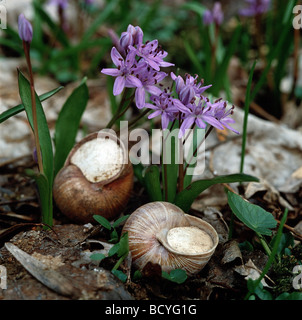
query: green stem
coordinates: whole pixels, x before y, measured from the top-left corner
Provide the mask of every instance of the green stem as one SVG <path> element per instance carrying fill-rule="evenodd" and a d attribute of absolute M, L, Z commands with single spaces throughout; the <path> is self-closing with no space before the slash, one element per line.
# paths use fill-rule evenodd
<path fill-rule="evenodd" d="M 37 157 L 39 170 L 40 173 L 44 173 L 42 158 L 39 139 L 37 118 L 36 103 L 34 85 L 34 80 L 31 63 L 30 56 L 30 43 L 25 41 L 23 41 L 23 46 L 27 63 L 29 72 L 30 84 L 31 93 L 32 111 L 34 132 L 35 144 L 37 153 Z"/>
<path fill-rule="evenodd" d="M 288 213 L 288 209 L 286 208 L 285 210 L 278 229 L 276 237 L 276 240 L 274 244 L 270 255 L 269 256 L 268 260 L 261 274 L 257 280 L 255 280 L 254 287 L 254 288 L 258 288 L 257 287 L 268 271 L 269 271 L 270 267 L 275 260 L 275 256 L 277 252 L 279 245 L 279 244 L 281 240 L 283 227 L 286 221 Z M 254 292 L 248 292 L 244 299 L 244 300 L 248 300 L 251 295 Z"/>
<path fill-rule="evenodd" d="M 260 242 L 262 245 L 264 249 L 268 256 L 272 255 L 271 254 L 271 250 L 268 245 L 264 238 L 261 234 L 256 232 L 258 239 L 259 237 Z"/>
<path fill-rule="evenodd" d="M 206 133 L 204 138 L 203 139 L 199 144 L 194 151 L 193 155 L 191 157 L 187 163 L 185 168 L 184 170 L 184 174 L 185 176 L 188 167 L 189 167 L 194 156 L 196 156 L 196 154 L 199 148 L 205 140 L 209 135 L 211 132 L 213 128 L 213 126 L 211 126 Z"/>
<path fill-rule="evenodd" d="M 121 257 L 120 258 L 117 262 L 112 269 L 113 270 L 117 270 L 125 258 L 127 257 L 128 253 L 128 252 L 126 253 Z"/>
<path fill-rule="evenodd" d="M 116 112 L 113 116 L 112 118 L 106 126 L 106 128 L 111 128 L 118 119 L 127 111 L 131 104 L 134 99 L 134 94 L 128 99 L 127 97 L 129 90 L 130 89 L 126 89 L 123 93 L 122 99 Z M 123 110 L 124 105 L 127 100 L 130 100 L 129 101 L 129 102 L 125 109 Z"/>

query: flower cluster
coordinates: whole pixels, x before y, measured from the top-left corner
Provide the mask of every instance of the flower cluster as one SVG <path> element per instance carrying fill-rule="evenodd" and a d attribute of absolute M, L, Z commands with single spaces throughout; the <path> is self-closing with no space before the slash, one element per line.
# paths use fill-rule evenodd
<path fill-rule="evenodd" d="M 246 4 L 247 2 L 248 7 L 245 8 L 240 10 L 239 13 L 244 16 L 253 16 L 260 15 L 265 13 L 269 10 L 270 4 L 270 0 L 245 0 Z"/>
<path fill-rule="evenodd" d="M 161 121 L 162 129 L 167 129 L 170 122 L 172 122 L 177 119 L 180 120 L 180 128 L 179 135 L 180 139 L 185 133 L 185 130 L 191 128 L 196 125 L 200 128 L 206 128 L 207 123 L 219 129 L 227 128 L 238 134 L 238 132 L 228 125 L 235 122 L 231 117 L 234 107 L 227 109 L 227 102 L 220 99 L 212 103 L 203 94 L 211 85 L 204 86 L 204 81 L 198 81 L 198 76 L 193 77 L 187 73 L 184 78 L 176 76 L 172 71 L 169 76 L 166 72 L 161 71 L 161 67 L 167 67 L 175 65 L 163 60 L 168 54 L 159 45 L 157 40 L 143 42 L 143 32 L 140 28 L 129 25 L 126 32 L 122 33 L 119 39 L 112 33 L 115 44 L 111 51 L 111 59 L 116 68 L 105 68 L 100 71 L 105 74 L 116 77 L 113 88 L 113 95 L 120 95 L 125 88 L 135 88 L 135 99 L 136 105 L 139 109 L 146 108 L 154 110 L 148 117 L 150 119 L 161 115 Z M 174 81 L 177 98 L 174 97 L 172 92 L 168 88 L 162 89 L 160 82 L 168 76 Z M 149 93 L 151 103 L 146 102 L 146 94 Z"/>

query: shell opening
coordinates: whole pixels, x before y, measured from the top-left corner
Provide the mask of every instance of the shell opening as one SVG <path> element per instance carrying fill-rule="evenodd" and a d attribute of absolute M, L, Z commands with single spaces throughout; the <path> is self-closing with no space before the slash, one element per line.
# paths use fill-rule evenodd
<path fill-rule="evenodd" d="M 214 244 L 212 239 L 210 235 L 206 232 L 197 227 L 193 226 L 188 226 L 184 227 L 178 227 L 170 229 L 167 234 L 167 241 L 170 247 L 181 254 L 200 254 L 208 251 L 212 248 Z"/>
<path fill-rule="evenodd" d="M 93 183 L 96 183 L 110 179 L 119 174 L 123 168 L 124 162 L 124 157 L 123 148 L 115 141 L 111 139 L 100 137 L 86 142 L 79 147 L 72 156 L 70 160 L 71 164 L 76 165 L 80 169 L 87 180 Z"/>

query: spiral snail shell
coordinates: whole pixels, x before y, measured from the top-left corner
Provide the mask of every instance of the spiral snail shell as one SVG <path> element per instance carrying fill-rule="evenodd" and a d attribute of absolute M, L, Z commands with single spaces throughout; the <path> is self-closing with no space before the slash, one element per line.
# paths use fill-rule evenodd
<path fill-rule="evenodd" d="M 186 214 L 178 207 L 167 202 L 152 202 L 144 205 L 135 210 L 130 216 L 123 227 L 123 233 L 128 232 L 129 243 L 129 247 L 132 257 L 134 266 L 142 270 L 148 262 L 160 265 L 163 271 L 169 272 L 174 269 L 182 269 L 186 271 L 189 277 L 196 274 L 205 266 L 213 254 L 218 244 L 219 239 L 217 233 L 213 227 L 202 219 Z"/>
<path fill-rule="evenodd" d="M 114 219 L 119 216 L 129 200 L 133 184 L 133 171 L 132 164 L 125 158 L 126 154 L 123 142 L 115 136 L 107 132 L 103 134 L 96 132 L 87 136 L 75 145 L 69 154 L 62 169 L 58 173 L 55 178 L 53 190 L 54 199 L 61 212 L 71 220 L 77 223 L 94 222 L 93 215 L 101 215 L 109 220 Z"/>

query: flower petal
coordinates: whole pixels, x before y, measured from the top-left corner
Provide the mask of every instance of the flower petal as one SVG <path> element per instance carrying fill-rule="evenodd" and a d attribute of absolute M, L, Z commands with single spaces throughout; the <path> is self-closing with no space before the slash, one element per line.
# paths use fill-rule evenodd
<path fill-rule="evenodd" d="M 142 84 L 140 80 L 136 77 L 132 75 L 128 75 L 126 78 L 128 84 L 129 82 L 129 85 L 134 87 L 141 88 L 142 86 Z"/>
<path fill-rule="evenodd" d="M 145 93 L 146 95 L 144 87 L 140 87 L 142 88 L 137 88 L 135 93 L 135 97 L 136 103 L 138 109 L 142 109 L 144 107 L 145 103 Z"/>
<path fill-rule="evenodd" d="M 122 65 L 123 58 L 122 57 L 115 47 L 113 47 L 111 51 L 111 58 L 113 62 L 117 67 Z"/>
<path fill-rule="evenodd" d="M 112 68 L 103 68 L 101 71 L 101 73 L 112 76 L 118 76 L 120 74 L 120 70 Z"/>
<path fill-rule="evenodd" d="M 125 86 L 125 78 L 121 76 L 118 76 L 115 81 L 114 84 L 113 89 L 113 93 L 115 96 L 120 94 L 123 90 Z"/>

